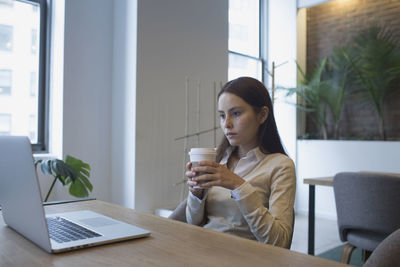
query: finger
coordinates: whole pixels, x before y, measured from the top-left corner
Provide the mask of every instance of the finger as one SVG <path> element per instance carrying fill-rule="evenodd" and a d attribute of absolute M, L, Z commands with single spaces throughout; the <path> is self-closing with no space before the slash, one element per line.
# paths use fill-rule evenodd
<path fill-rule="evenodd" d="M 197 176 L 192 179 L 192 181 L 196 182 L 200 185 L 206 182 L 215 180 L 216 179 L 214 175 L 212 174 L 206 173 L 208 174 L 202 174 L 204 175 Z"/>
<path fill-rule="evenodd" d="M 198 185 L 198 182 L 197 181 L 189 180 L 188 179 L 187 184 L 190 188 L 191 187 Z"/>
<path fill-rule="evenodd" d="M 186 171 L 185 174 L 188 178 L 192 178 L 196 176 L 196 173 L 192 171 Z"/>
<path fill-rule="evenodd" d="M 208 184 L 210 183 L 205 183 L 203 184 L 199 184 L 197 188 L 206 189 L 208 189 L 212 187 Z"/>
<path fill-rule="evenodd" d="M 201 183 L 199 183 L 199 185 L 201 188 L 208 189 L 212 187 L 213 186 L 217 186 L 221 185 L 219 181 L 217 180 L 208 180 L 208 181 Z"/>
<path fill-rule="evenodd" d="M 213 161 L 200 161 L 198 162 L 200 166 L 206 166 L 215 167 L 219 166 L 219 164 Z"/>
<path fill-rule="evenodd" d="M 196 172 L 204 172 L 213 173 L 217 172 L 217 168 L 216 167 L 208 166 L 201 166 L 197 167 L 194 167 L 192 170 Z"/>
<path fill-rule="evenodd" d="M 192 166 L 192 162 L 188 162 L 186 165 L 186 169 L 189 170 L 190 170 Z"/>

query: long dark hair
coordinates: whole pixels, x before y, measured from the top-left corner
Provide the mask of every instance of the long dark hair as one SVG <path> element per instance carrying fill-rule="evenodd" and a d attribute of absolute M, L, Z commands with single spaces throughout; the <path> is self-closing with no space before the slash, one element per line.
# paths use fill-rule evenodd
<path fill-rule="evenodd" d="M 243 99 L 247 104 L 251 105 L 256 113 L 259 113 L 262 107 L 266 106 L 268 108 L 269 112 L 268 116 L 265 122 L 259 126 L 258 135 L 258 144 L 261 150 L 264 154 L 275 153 L 281 153 L 287 155 L 282 145 L 275 121 L 271 99 L 265 86 L 259 81 L 250 77 L 241 77 L 236 79 L 235 79 L 228 82 L 224 85 L 218 95 L 218 99 L 224 93 L 231 93 Z M 225 151 L 230 145 L 225 135 L 217 149 L 217 163 L 221 160 Z"/>

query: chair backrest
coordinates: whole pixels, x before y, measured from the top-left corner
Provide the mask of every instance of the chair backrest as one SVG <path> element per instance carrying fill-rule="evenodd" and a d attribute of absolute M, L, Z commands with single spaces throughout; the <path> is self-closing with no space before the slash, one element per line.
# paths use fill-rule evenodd
<path fill-rule="evenodd" d="M 400 229 L 398 229 L 382 241 L 373 252 L 370 256 L 367 261 L 362 267 L 390 267 L 399 265 L 400 257 Z"/>
<path fill-rule="evenodd" d="M 186 211 L 187 199 L 184 199 L 177 207 L 168 217 L 170 219 L 171 219 L 187 223 L 186 218 Z"/>
<path fill-rule="evenodd" d="M 400 178 L 395 176 L 378 174 L 378 173 L 345 172 L 336 174 L 333 182 L 336 205 L 339 230 L 340 236 L 342 241 L 347 241 L 347 230 L 363 230 L 388 235 L 400 227 Z"/>

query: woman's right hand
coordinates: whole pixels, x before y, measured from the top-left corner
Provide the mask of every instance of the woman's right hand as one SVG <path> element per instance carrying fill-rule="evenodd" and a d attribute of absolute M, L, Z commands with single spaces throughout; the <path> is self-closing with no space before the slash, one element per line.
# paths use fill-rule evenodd
<path fill-rule="evenodd" d="M 190 162 L 188 162 L 186 166 L 186 175 L 188 178 L 187 184 L 188 184 L 189 191 L 198 198 L 202 200 L 204 189 L 195 188 L 193 187 L 198 185 L 197 182 L 193 181 L 192 182 L 192 178 L 196 176 L 196 172 L 193 172 L 192 169 L 192 163 Z"/>

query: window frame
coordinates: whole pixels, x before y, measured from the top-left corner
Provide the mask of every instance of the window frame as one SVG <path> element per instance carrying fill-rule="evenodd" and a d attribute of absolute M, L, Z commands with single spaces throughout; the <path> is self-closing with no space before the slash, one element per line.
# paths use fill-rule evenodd
<path fill-rule="evenodd" d="M 48 130 L 49 122 L 49 116 L 48 112 L 49 108 L 49 70 L 50 40 L 50 23 L 51 19 L 49 11 L 51 7 L 51 0 L 15 0 L 18 1 L 28 3 L 35 3 L 39 5 L 40 17 L 40 24 L 39 47 L 36 52 L 39 52 L 38 82 L 38 112 L 37 119 L 38 117 L 37 137 L 37 143 L 32 143 L 32 149 L 34 153 L 48 153 L 49 145 L 49 134 Z"/>
<path fill-rule="evenodd" d="M 241 56 L 250 59 L 258 61 L 261 63 L 261 73 L 262 81 L 260 81 L 264 83 L 267 81 L 266 68 L 265 70 L 267 63 L 267 52 L 266 48 L 267 40 L 266 41 L 268 25 L 267 24 L 267 1 L 263 0 L 258 0 L 259 4 L 259 50 L 258 57 L 256 57 L 238 52 L 229 50 L 229 47 L 228 50 L 228 58 L 230 54 Z"/>

